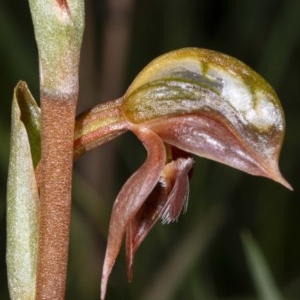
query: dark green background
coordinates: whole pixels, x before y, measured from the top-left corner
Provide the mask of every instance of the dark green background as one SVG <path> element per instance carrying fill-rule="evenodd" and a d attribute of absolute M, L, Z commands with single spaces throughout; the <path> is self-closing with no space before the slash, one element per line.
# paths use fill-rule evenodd
<path fill-rule="evenodd" d="M 156 279 L 161 296 L 167 290 L 171 299 L 258 299 L 245 257 L 240 236 L 244 230 L 251 232 L 265 257 L 275 280 L 285 299 L 300 299 L 300 243 L 299 239 L 300 223 L 300 98 L 300 0 L 218 0 L 156 0 L 122 1 L 112 9 L 107 2 L 86 0 L 86 29 L 82 51 L 79 112 L 94 104 L 121 96 L 138 72 L 151 60 L 162 53 L 181 47 L 192 46 L 214 49 L 234 56 L 249 65 L 263 75 L 277 91 L 285 112 L 287 128 L 280 163 L 281 171 L 296 191 L 292 192 L 267 179 L 254 177 L 204 159 L 198 158 L 192 178 L 188 212 L 175 224 L 164 226 L 157 224 L 137 253 L 132 284 L 127 283 L 123 250 L 111 276 L 107 299 L 137 299 L 146 300 L 146 293 L 152 295 Z M 114 198 L 124 182 L 145 158 L 145 151 L 132 135 L 127 134 L 110 144 L 93 151 L 76 162 L 74 176 L 72 223 L 67 299 L 98 299 L 100 277 L 107 234 L 109 215 Z M 19 79 L 26 80 L 35 97 L 39 98 L 37 53 L 29 9 L 27 1 L 14 0 L 0 2 L 0 220 L 0 299 L 8 299 L 5 259 L 6 183 L 9 148 L 10 120 L 10 108 L 13 89 Z M 166 267 L 169 272 L 164 282 L 162 275 Z M 158 295 L 155 300 L 168 300 Z M 191 259 L 190 265 L 186 261 L 186 257 Z M 178 257 L 171 258 L 178 251 Z M 175 261 L 168 265 L 170 258 Z"/>

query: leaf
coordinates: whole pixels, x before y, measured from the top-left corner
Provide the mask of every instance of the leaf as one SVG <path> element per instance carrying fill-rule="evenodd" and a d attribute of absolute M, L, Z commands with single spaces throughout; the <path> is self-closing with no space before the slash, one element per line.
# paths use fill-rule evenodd
<path fill-rule="evenodd" d="M 265 80 L 248 66 L 234 58 L 211 50 L 192 48 L 185 48 L 165 54 L 151 62 L 136 78 L 125 94 L 122 108 L 128 121 L 135 124 L 142 124 L 155 132 L 167 143 L 184 150 L 228 165 L 251 174 L 270 178 L 291 189 L 290 185 L 281 175 L 278 166 L 278 161 L 284 135 L 285 127 L 284 115 L 278 98 L 275 92 Z"/>
<path fill-rule="evenodd" d="M 248 233 L 243 233 L 242 236 L 242 240 L 247 260 L 248 265 L 258 294 L 260 299 L 265 300 L 281 300 L 283 299 L 272 277 L 271 273 L 265 260 L 258 246 L 251 235 Z"/>
<path fill-rule="evenodd" d="M 35 160 L 38 161 L 38 121 L 37 117 L 38 113 L 38 109 L 25 83 L 20 81 L 14 91 L 12 106 L 12 115 L 11 138 L 8 176 L 7 197 L 7 252 L 6 256 L 8 273 L 8 280 L 10 295 L 11 299 L 35 299 L 36 259 L 38 235 L 38 224 L 37 219 L 39 197 L 29 139 L 36 150 Z M 28 134 L 26 128 L 31 128 L 32 132 Z"/>
<path fill-rule="evenodd" d="M 15 89 L 16 97 L 20 110 L 21 114 L 20 116 L 21 120 L 25 127 L 27 132 L 31 150 L 31 152 L 34 166 L 35 168 L 40 160 L 41 154 L 41 142 L 40 131 L 41 127 L 40 122 L 40 109 L 37 104 L 30 92 L 25 82 L 20 81 L 17 86 L 16 91 Z"/>

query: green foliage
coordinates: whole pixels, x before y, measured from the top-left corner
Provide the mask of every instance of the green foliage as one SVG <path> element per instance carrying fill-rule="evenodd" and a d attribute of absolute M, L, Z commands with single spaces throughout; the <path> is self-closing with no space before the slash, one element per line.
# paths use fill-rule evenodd
<path fill-rule="evenodd" d="M 41 154 L 41 148 L 40 125 L 40 109 L 35 101 L 28 88 L 25 82 L 19 82 L 16 87 L 15 92 L 15 100 L 20 110 L 20 121 L 24 124 L 30 145 L 31 152 L 33 164 L 34 168 L 35 168 L 40 160 Z"/>
<path fill-rule="evenodd" d="M 267 263 L 264 258 L 258 246 L 251 235 L 248 233 L 243 233 L 242 238 L 243 244 L 249 268 L 256 288 L 257 294 L 261 300 L 281 300 L 283 299 L 273 279 Z"/>
<path fill-rule="evenodd" d="M 31 96 L 29 90 L 24 82 L 20 82 L 15 89 L 12 107 L 12 120 L 11 135 L 10 154 L 8 176 L 7 199 L 7 258 L 8 280 L 11 300 L 24 299 L 35 299 L 36 259 L 38 235 L 38 207 L 39 195 L 35 176 L 33 159 L 31 153 L 35 152 L 34 157 L 37 162 L 40 148 L 39 129 L 39 122 L 37 118 L 39 110 Z M 29 136 L 27 129 L 31 130 L 33 134 Z"/>

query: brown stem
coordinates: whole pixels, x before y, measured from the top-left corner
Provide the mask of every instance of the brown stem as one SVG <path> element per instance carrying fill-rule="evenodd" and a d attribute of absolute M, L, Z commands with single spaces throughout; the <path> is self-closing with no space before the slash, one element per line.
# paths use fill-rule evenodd
<path fill-rule="evenodd" d="M 41 107 L 42 141 L 40 198 L 39 241 L 37 275 L 37 290 L 36 299 L 64 299 L 65 291 L 68 254 L 70 223 L 71 197 L 71 189 L 73 158 L 73 145 L 75 110 L 77 95 L 70 96 L 70 99 L 58 99 L 54 97 L 50 98 L 42 94 L 41 99 Z"/>

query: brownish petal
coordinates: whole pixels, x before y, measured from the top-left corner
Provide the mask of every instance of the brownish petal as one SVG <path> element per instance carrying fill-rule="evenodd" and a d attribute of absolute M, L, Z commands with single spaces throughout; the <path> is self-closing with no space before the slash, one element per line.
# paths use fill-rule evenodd
<path fill-rule="evenodd" d="M 128 180 L 124 185 L 119 194 L 113 206 L 109 228 L 109 230 L 107 246 L 102 274 L 101 287 L 101 299 L 104 299 L 106 292 L 108 279 L 120 249 L 125 232 L 129 222 L 136 214 L 157 183 L 164 166 L 166 158 L 165 149 L 164 145 L 160 137 L 153 132 L 146 128 L 141 127 L 137 128 L 133 127 L 131 129 L 142 142 L 146 149 L 148 154 L 146 161 Z"/>
<path fill-rule="evenodd" d="M 159 218 L 161 218 L 163 223 L 168 223 L 177 220 L 184 206 L 185 206 L 186 208 L 189 188 L 189 181 L 188 174 L 192 167 L 193 163 L 193 159 L 189 157 L 187 158 L 180 158 L 167 164 L 164 168 L 161 175 L 160 180 L 143 205 L 128 225 L 126 233 L 126 250 L 127 266 L 128 280 L 131 281 L 132 277 L 132 269 L 134 256 L 138 248 L 142 242 Z"/>
<path fill-rule="evenodd" d="M 284 179 L 279 170 L 278 165 L 278 158 L 281 144 L 276 138 L 272 139 L 272 134 L 262 134 L 258 135 L 254 133 L 252 136 L 242 135 L 223 119 L 207 113 L 207 114 L 190 115 L 164 118 L 147 123 L 147 126 L 157 133 L 165 142 L 189 152 L 199 155 L 199 156 L 214 160 L 254 175 L 267 177 L 280 183 L 286 187 L 292 189 L 288 182 Z"/>

